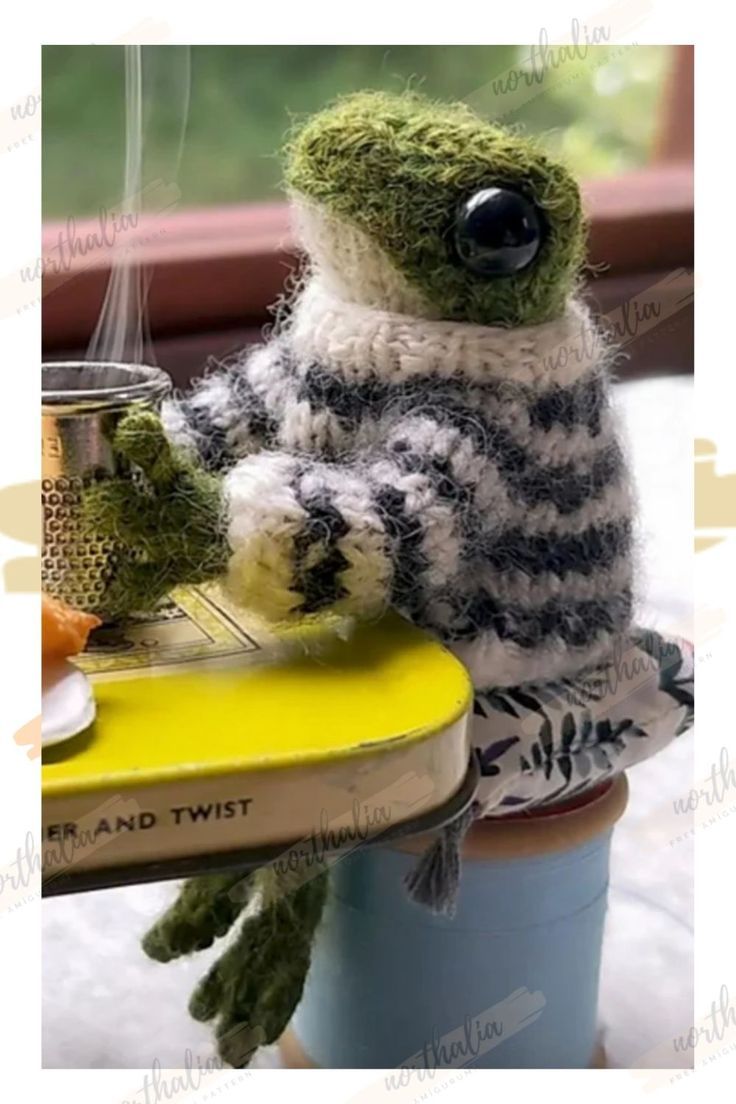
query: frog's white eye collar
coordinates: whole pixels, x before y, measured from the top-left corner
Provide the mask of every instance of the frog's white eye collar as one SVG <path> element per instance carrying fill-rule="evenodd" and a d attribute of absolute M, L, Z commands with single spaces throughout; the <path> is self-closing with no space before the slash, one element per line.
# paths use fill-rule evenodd
<path fill-rule="evenodd" d="M 336 297 L 368 307 L 392 311 L 421 318 L 436 317 L 436 311 L 419 289 L 411 285 L 378 244 L 356 226 L 334 214 L 329 208 L 296 193 L 290 195 L 293 227 L 296 238 L 310 259 L 312 270 Z"/>

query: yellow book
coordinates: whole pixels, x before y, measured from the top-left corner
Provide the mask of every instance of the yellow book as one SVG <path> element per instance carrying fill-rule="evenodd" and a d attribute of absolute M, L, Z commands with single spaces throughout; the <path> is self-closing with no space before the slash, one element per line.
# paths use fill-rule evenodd
<path fill-rule="evenodd" d="M 91 677 L 98 710 L 95 724 L 78 738 L 45 750 L 42 773 L 45 892 L 174 876 L 277 856 L 294 844 L 307 851 L 356 846 L 370 838 L 425 823 L 429 815 L 463 800 L 469 757 L 467 719 L 472 700 L 471 684 L 463 666 L 435 641 L 393 614 L 374 624 L 353 625 L 328 619 L 304 629 L 277 635 L 244 618 L 215 587 L 181 589 L 154 615 L 138 618 L 123 630 L 103 630 L 77 664 Z"/>

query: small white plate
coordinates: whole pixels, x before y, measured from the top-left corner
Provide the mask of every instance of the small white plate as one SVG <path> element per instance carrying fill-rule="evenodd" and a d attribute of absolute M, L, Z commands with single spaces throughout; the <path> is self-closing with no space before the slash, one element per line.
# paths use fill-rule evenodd
<path fill-rule="evenodd" d="M 42 715 L 41 738 L 43 748 L 55 744 L 77 735 L 89 727 L 95 718 L 96 708 L 91 686 L 86 675 L 67 660 L 59 660 L 44 668 L 42 682 Z"/>

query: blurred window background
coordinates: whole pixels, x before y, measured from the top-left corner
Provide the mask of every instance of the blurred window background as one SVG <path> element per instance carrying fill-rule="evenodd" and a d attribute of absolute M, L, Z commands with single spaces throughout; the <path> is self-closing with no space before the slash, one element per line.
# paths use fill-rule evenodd
<path fill-rule="evenodd" d="M 650 163 L 658 133 L 663 85 L 670 61 L 671 46 L 593 46 L 536 48 L 525 46 L 193 46 L 189 64 L 181 47 L 167 46 L 143 49 L 155 93 L 146 119 L 144 181 L 171 180 L 178 156 L 182 116 L 187 96 L 187 69 L 191 67 L 188 123 L 176 179 L 181 195 L 178 206 L 202 206 L 273 200 L 280 197 L 280 149 L 289 127 L 339 94 L 364 88 L 399 91 L 411 86 L 439 99 L 464 99 L 487 116 L 538 135 L 550 151 L 562 156 L 579 176 L 587 178 L 617 175 Z M 124 52 L 121 46 L 45 46 L 43 52 L 43 215 L 48 219 L 95 215 L 101 206 L 114 206 L 120 197 L 123 174 L 125 125 Z"/>

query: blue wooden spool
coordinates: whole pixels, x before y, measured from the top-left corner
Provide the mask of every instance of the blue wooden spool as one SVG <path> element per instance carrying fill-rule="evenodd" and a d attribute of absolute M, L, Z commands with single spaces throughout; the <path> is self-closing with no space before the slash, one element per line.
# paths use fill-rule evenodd
<path fill-rule="evenodd" d="M 465 845 L 459 901 L 454 918 L 437 917 L 409 901 L 402 883 L 425 839 L 359 850 L 333 866 L 331 898 L 318 934 L 304 996 L 281 1047 L 287 1065 L 332 1068 L 588 1068 L 596 1059 L 596 1009 L 612 828 L 626 805 L 627 782 L 623 776 L 583 805 L 561 813 L 512 821 L 482 821 L 473 828 Z"/>

